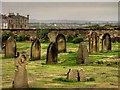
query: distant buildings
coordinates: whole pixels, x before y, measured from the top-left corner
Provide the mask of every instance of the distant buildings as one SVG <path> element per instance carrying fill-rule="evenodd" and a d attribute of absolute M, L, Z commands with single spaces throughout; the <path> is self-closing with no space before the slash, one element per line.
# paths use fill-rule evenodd
<path fill-rule="evenodd" d="M 20 16 L 18 12 L 16 15 L 13 13 L 9 13 L 8 17 L 7 15 L 2 15 L 2 26 L 1 24 L 3 30 L 4 29 L 28 29 L 29 27 L 29 15 L 25 16 L 27 17 L 21 15 Z"/>

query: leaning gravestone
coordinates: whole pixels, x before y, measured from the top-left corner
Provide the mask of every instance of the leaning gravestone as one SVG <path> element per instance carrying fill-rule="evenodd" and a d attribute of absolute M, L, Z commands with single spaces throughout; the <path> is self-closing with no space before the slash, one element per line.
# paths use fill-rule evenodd
<path fill-rule="evenodd" d="M 5 57 L 8 58 L 14 58 L 16 55 L 16 42 L 14 38 L 12 37 L 10 37 L 6 40 L 5 45 Z"/>
<path fill-rule="evenodd" d="M 15 71 L 15 75 L 13 83 L 13 87 L 14 89 L 17 88 L 21 89 L 22 88 L 28 88 L 28 84 L 27 71 L 26 69 L 27 61 L 26 53 L 24 51 L 15 61 L 16 70 Z"/>
<path fill-rule="evenodd" d="M 58 46 L 58 53 L 61 52 L 66 52 L 66 40 L 64 35 L 62 34 L 58 34 L 56 38 L 56 42 Z"/>
<path fill-rule="evenodd" d="M 56 43 L 51 42 L 47 50 L 47 57 L 46 64 L 56 64 L 57 62 L 58 51 Z"/>
<path fill-rule="evenodd" d="M 80 42 L 78 52 L 76 63 L 79 64 L 89 64 L 89 57 L 88 59 L 89 55 L 87 48 L 87 45 L 86 47 L 85 42 Z"/>
<path fill-rule="evenodd" d="M 103 35 L 102 40 L 102 50 L 103 52 L 107 52 L 111 51 L 111 38 L 109 34 L 107 33 Z"/>
<path fill-rule="evenodd" d="M 39 60 L 40 58 L 41 51 L 40 50 L 41 47 L 40 42 L 38 38 L 37 38 L 32 42 L 30 55 L 31 60 Z"/>
<path fill-rule="evenodd" d="M 86 77 L 84 73 L 83 69 L 79 70 L 75 69 L 69 69 L 68 73 L 67 74 L 67 78 L 66 79 L 73 81 L 85 81 L 86 79 Z"/>
<path fill-rule="evenodd" d="M 96 32 L 92 32 L 92 33 L 89 38 L 89 52 L 91 53 L 95 53 L 99 51 L 99 37 L 97 33 Z"/>

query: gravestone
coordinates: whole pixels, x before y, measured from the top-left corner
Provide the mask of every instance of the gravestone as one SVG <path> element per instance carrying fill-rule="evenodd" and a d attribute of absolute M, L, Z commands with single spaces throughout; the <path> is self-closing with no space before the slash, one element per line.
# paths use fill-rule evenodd
<path fill-rule="evenodd" d="M 86 81 L 86 76 L 84 72 L 84 69 L 82 67 L 79 71 L 80 82 L 81 81 L 82 82 Z"/>
<path fill-rule="evenodd" d="M 86 47 L 85 42 L 80 42 L 78 52 L 76 63 L 79 64 L 89 64 L 89 57 L 88 59 L 89 55 L 87 48 L 87 45 Z"/>
<path fill-rule="evenodd" d="M 51 42 L 49 46 L 48 45 L 47 53 L 47 57 L 46 64 L 56 64 L 57 62 L 58 51 L 56 43 Z"/>
<path fill-rule="evenodd" d="M 105 33 L 102 38 L 102 50 L 103 52 L 107 52 L 111 51 L 111 39 L 110 34 L 106 33 Z"/>
<path fill-rule="evenodd" d="M 5 45 L 5 57 L 8 58 L 14 58 L 16 55 L 16 42 L 14 38 L 12 37 L 10 37 L 6 40 Z"/>
<path fill-rule="evenodd" d="M 67 78 L 66 79 L 73 81 L 85 81 L 86 79 L 86 77 L 83 70 L 71 69 L 70 68 L 67 74 Z"/>
<path fill-rule="evenodd" d="M 51 42 L 55 42 L 56 41 L 56 37 L 58 33 L 54 31 L 53 31 L 49 33 L 48 32 L 48 37 L 50 41 Z"/>
<path fill-rule="evenodd" d="M 97 33 L 96 32 L 92 32 L 92 33 L 89 38 L 89 51 L 91 54 L 94 53 L 99 52 L 99 37 Z"/>
<path fill-rule="evenodd" d="M 67 74 L 67 79 L 69 80 L 76 81 L 80 81 L 79 72 L 78 70 L 74 69 L 69 69 L 68 73 Z"/>
<path fill-rule="evenodd" d="M 56 38 L 56 42 L 58 46 L 58 53 L 61 52 L 66 52 L 66 40 L 64 35 L 62 34 L 58 34 Z"/>
<path fill-rule="evenodd" d="M 13 84 L 13 88 L 20 88 L 18 89 L 23 88 L 28 88 L 28 80 L 26 67 L 27 63 L 27 57 L 25 52 L 21 52 L 23 53 L 15 60 L 15 66 L 16 66 L 14 79 Z"/>
<path fill-rule="evenodd" d="M 34 41 L 32 43 L 31 48 L 31 52 L 30 56 L 31 60 L 39 60 L 41 55 L 40 56 L 41 52 L 41 48 L 40 50 L 41 47 L 40 42 L 38 38 L 34 39 Z"/>

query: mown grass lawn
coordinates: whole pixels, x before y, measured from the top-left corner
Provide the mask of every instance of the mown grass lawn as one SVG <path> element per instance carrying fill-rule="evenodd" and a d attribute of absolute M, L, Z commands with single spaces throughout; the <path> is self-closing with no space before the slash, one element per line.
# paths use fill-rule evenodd
<path fill-rule="evenodd" d="M 41 60 L 31 61 L 28 59 L 27 72 L 28 70 L 29 87 L 32 88 L 118 88 L 118 76 L 119 76 L 118 72 L 118 68 L 117 64 L 110 64 L 112 65 L 105 64 L 93 63 L 100 60 L 108 60 L 112 62 L 117 61 L 119 60 L 118 55 L 118 43 L 112 43 L 112 51 L 108 53 L 102 53 L 102 52 L 92 55 L 89 56 L 90 62 L 90 64 L 88 65 L 80 65 L 76 64 L 76 60 L 78 48 L 79 44 L 67 43 L 67 52 L 65 53 L 60 53 L 58 56 L 58 64 L 52 65 L 47 65 L 45 64 L 46 60 L 46 54 L 49 43 L 42 43 L 41 46 Z M 14 58 L 6 58 L 5 59 L 3 54 L 2 63 L 2 87 L 4 88 L 8 88 L 12 87 L 12 82 L 14 78 L 15 67 L 14 64 Z M 70 82 L 56 81 L 53 79 L 62 78 L 66 78 L 66 74 L 70 68 L 73 69 L 78 69 L 83 68 L 87 77 L 91 77 L 95 79 L 95 81 L 77 82 Z M 22 51 L 26 51 L 29 56 L 30 54 L 30 52 L 31 42 L 17 42 L 17 51 L 21 52 Z M 88 48 L 88 44 L 87 42 L 87 46 Z"/>

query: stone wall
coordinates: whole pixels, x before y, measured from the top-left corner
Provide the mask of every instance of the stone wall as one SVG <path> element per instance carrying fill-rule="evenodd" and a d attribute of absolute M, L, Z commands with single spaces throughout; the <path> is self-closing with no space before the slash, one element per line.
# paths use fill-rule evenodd
<path fill-rule="evenodd" d="M 69 34 L 73 35 L 76 34 L 81 34 L 85 39 L 88 38 L 89 35 L 94 31 L 98 33 L 100 38 L 101 40 L 102 38 L 102 37 L 105 33 L 109 33 L 111 37 L 111 38 L 115 36 L 118 36 L 118 32 L 120 32 L 119 30 L 95 30 L 81 29 L 57 29 L 59 30 L 55 29 L 50 29 L 49 32 L 54 32 L 55 30 L 55 32 L 63 34 L 65 37 Z M 15 34 L 25 33 L 27 35 L 31 36 L 35 36 L 36 34 L 37 29 L 5 29 L 1 31 L 7 30 L 10 30 L 11 31 Z"/>

